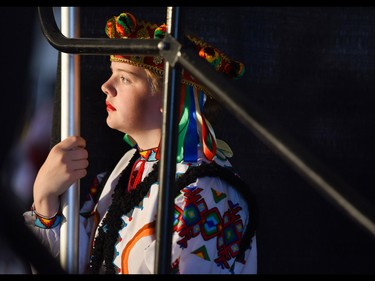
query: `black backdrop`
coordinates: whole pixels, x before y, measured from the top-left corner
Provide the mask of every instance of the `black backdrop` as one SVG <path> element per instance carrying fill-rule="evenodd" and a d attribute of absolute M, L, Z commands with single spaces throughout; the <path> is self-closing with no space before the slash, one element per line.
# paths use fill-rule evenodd
<path fill-rule="evenodd" d="M 182 7 L 184 18 L 183 26 L 189 31 L 218 47 L 227 54 L 244 62 L 247 68 L 245 77 L 235 83 L 248 94 L 249 102 L 257 105 L 274 121 L 372 204 L 375 200 L 372 168 L 375 114 L 373 108 L 375 104 L 373 77 L 375 73 L 375 9 L 371 7 Z M 260 223 L 258 231 L 258 256 L 259 274 L 375 274 L 375 238 L 329 202 L 277 155 L 272 151 L 227 110 L 224 109 L 217 122 L 216 135 L 229 143 L 234 152 L 233 164 L 256 193 L 260 212 Z M 81 184 L 83 193 L 90 178 L 96 173 L 114 164 L 126 147 L 119 132 L 113 131 L 106 126 L 105 96 L 101 93 L 100 86 L 109 74 L 107 56 L 81 56 L 81 133 L 87 140 L 90 157 L 90 174 Z M 124 11 L 133 12 L 136 17 L 162 23 L 165 19 L 166 7 L 110 7 L 81 7 L 81 37 L 104 37 L 104 24 L 108 17 Z"/>

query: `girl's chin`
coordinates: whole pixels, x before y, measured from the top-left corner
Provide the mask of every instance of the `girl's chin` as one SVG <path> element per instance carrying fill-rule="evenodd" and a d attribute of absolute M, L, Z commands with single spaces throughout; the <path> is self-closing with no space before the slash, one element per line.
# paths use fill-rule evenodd
<path fill-rule="evenodd" d="M 108 116 L 106 122 L 108 126 L 108 127 L 112 129 L 116 129 L 115 123 L 114 125 L 113 123 L 109 117 Z"/>
<path fill-rule="evenodd" d="M 121 132 L 123 132 L 123 130 L 118 126 L 112 122 L 111 121 L 108 117 L 106 121 L 108 127 L 112 129 L 117 130 Z"/>

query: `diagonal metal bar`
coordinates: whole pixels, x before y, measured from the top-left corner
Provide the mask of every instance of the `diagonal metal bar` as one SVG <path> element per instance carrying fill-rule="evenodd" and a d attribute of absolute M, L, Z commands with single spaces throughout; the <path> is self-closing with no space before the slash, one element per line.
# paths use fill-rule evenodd
<path fill-rule="evenodd" d="M 373 206 L 354 189 L 345 183 L 339 176 L 334 173 L 300 144 L 278 126 L 274 120 L 269 120 L 265 114 L 253 103 L 249 105 L 247 95 L 227 81 L 225 77 L 214 71 L 191 50 L 181 50 L 176 56 L 178 62 L 195 77 L 203 83 L 211 92 L 212 96 L 231 112 L 236 118 L 246 126 L 271 149 L 275 152 L 297 172 L 309 182 L 310 184 L 336 207 L 356 222 L 375 238 L 375 210 Z M 169 37 L 169 41 L 176 40 Z"/>

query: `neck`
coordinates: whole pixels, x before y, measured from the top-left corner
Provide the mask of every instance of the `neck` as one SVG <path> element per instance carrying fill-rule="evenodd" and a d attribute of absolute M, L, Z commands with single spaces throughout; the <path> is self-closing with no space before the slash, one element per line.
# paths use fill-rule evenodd
<path fill-rule="evenodd" d="M 152 148 L 159 147 L 161 138 L 161 129 L 156 129 L 158 130 L 154 130 L 148 131 L 139 135 L 133 136 L 132 137 L 135 141 L 137 144 L 138 148 L 140 151 L 145 150 L 147 150 Z"/>

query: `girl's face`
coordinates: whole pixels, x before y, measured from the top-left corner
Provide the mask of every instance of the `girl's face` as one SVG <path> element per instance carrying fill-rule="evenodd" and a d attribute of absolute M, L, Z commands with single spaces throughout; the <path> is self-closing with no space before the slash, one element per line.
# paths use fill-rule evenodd
<path fill-rule="evenodd" d="M 111 68 L 112 74 L 108 80 L 101 87 L 103 92 L 107 95 L 106 100 L 106 107 L 108 114 L 107 121 L 108 127 L 118 130 L 131 136 L 141 148 L 145 149 L 157 146 L 159 143 L 161 135 L 162 115 L 161 111 L 162 105 L 162 96 L 161 92 L 153 92 L 151 84 L 151 80 L 148 76 L 144 68 L 143 68 L 120 62 L 111 62 Z M 141 144 L 145 146 L 152 146 L 150 147 L 142 147 Z"/>

